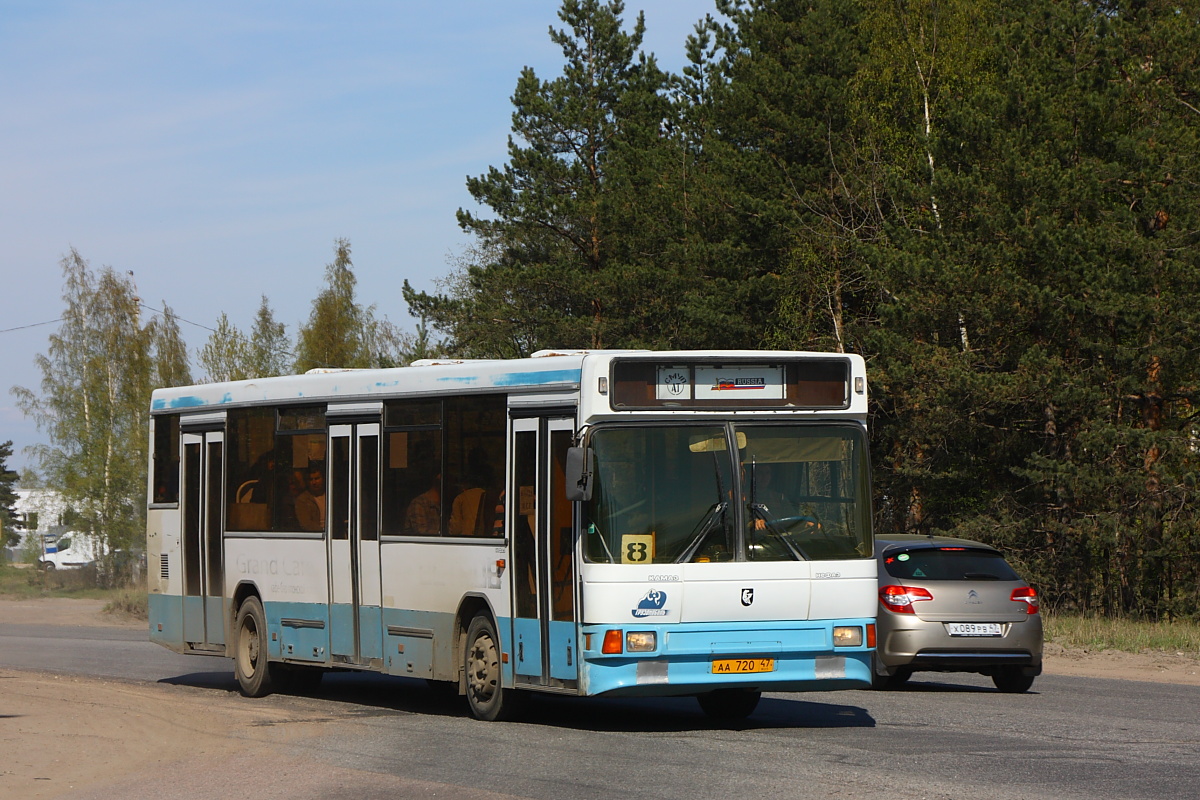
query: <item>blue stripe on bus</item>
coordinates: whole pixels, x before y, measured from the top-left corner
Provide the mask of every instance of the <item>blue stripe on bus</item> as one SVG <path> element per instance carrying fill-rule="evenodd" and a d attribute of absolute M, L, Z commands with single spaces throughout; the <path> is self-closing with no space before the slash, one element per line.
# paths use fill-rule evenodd
<path fill-rule="evenodd" d="M 190 396 L 181 396 L 167 401 L 160 399 L 152 399 L 152 410 L 181 409 L 203 407 L 211 404 L 202 397 Z M 212 403 L 212 405 L 221 405 L 233 402 L 233 395 L 227 392 L 219 400 Z"/>
<path fill-rule="evenodd" d="M 496 376 L 493 380 L 493 384 L 497 386 L 510 386 L 536 384 L 567 383 L 578 383 L 581 378 L 581 370 L 576 369 L 518 373 L 510 373 Z"/>
<path fill-rule="evenodd" d="M 562 383 L 578 383 L 581 376 L 581 371 L 577 369 L 508 373 L 491 376 L 490 385 L 500 387 L 555 384 Z M 437 378 L 438 383 L 446 384 L 473 385 L 486 379 L 476 375 L 466 376 L 447 376 Z"/>

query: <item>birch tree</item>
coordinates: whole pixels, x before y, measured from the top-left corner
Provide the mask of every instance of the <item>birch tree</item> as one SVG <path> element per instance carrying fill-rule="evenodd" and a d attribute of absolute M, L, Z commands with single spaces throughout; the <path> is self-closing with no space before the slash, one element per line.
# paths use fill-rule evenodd
<path fill-rule="evenodd" d="M 19 407 L 36 422 L 50 442 L 34 450 L 50 487 L 60 490 L 69 506 L 77 511 L 76 525 L 98 538 L 102 554 L 136 545 L 144 535 L 147 435 L 151 369 L 151 332 L 140 319 L 140 302 L 131 273 L 120 274 L 108 266 L 94 272 L 74 248 L 60 261 L 64 279 L 62 323 L 51 337 L 47 353 L 36 355 L 35 362 L 42 374 L 40 392 L 26 387 L 13 387 Z"/>

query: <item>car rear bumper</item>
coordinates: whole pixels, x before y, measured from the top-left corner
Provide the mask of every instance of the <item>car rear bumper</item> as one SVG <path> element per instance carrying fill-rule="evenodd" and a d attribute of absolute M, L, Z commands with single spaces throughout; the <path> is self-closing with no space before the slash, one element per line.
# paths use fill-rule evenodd
<path fill-rule="evenodd" d="M 890 675 L 901 669 L 917 671 L 968 671 L 989 674 L 1000 666 L 1019 666 L 1026 674 L 1036 675 L 1041 673 L 1043 647 L 1043 628 L 1040 616 L 1035 615 L 1019 622 L 1005 624 L 1004 635 L 996 637 L 953 637 L 947 634 L 945 626 L 940 622 L 908 618 L 898 619 L 899 614 L 886 617 L 881 612 L 879 622 L 879 644 L 876 664 Z"/>
<path fill-rule="evenodd" d="M 1028 667 L 1024 674 L 1037 675 L 1041 673 L 1041 658 L 1028 651 L 970 651 L 956 650 L 950 651 L 922 650 L 909 660 L 905 666 L 916 671 L 956 671 L 989 672 L 992 667 L 1011 666 Z"/>

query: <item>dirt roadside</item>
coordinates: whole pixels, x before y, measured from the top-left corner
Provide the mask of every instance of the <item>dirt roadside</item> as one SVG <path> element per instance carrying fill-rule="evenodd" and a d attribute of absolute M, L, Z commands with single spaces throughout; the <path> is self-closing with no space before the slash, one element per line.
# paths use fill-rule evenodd
<path fill-rule="evenodd" d="M 253 776 L 262 774 L 264 758 L 282 769 L 297 767 L 294 745 L 319 732 L 328 735 L 331 725 L 351 723 L 301 709 L 292 698 L 280 697 L 273 702 L 249 701 L 236 695 L 180 686 L 128 683 L 0 668 L 0 800 L 68 797 L 90 799 L 195 797 L 195 786 L 204 785 L 202 796 L 223 796 L 253 783 L 258 799 L 325 797 L 353 785 L 357 796 L 444 797 L 449 789 L 465 800 L 484 800 L 495 795 L 345 770 L 323 769 L 318 784 L 298 793 L 296 784 L 265 784 Z M 1045 674 L 1200 685 L 1200 658 L 1183 654 L 1140 654 L 1070 651 L 1052 644 L 1046 646 Z M 100 601 L 62 599 L 0 600 L 0 623 L 105 626 L 144 628 L 146 622 L 103 613 Z"/>

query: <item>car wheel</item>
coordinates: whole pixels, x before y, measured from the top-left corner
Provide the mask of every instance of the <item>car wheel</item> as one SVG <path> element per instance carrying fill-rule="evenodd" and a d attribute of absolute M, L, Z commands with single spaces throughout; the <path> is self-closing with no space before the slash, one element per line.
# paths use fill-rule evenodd
<path fill-rule="evenodd" d="M 912 674 L 912 670 L 907 668 L 900 668 L 892 675 L 887 674 L 879 660 L 877 654 L 872 654 L 872 688 L 876 690 L 887 690 L 897 688 L 907 682 Z"/>
<path fill-rule="evenodd" d="M 1006 693 L 1022 693 L 1028 691 L 1034 682 L 1034 676 L 1025 675 L 1020 667 L 1002 667 L 991 677 L 998 691 Z"/>
<path fill-rule="evenodd" d="M 761 691 L 738 689 L 721 689 L 696 696 L 702 710 L 712 719 L 726 722 L 742 720 L 750 716 L 756 708 L 761 697 Z"/>

